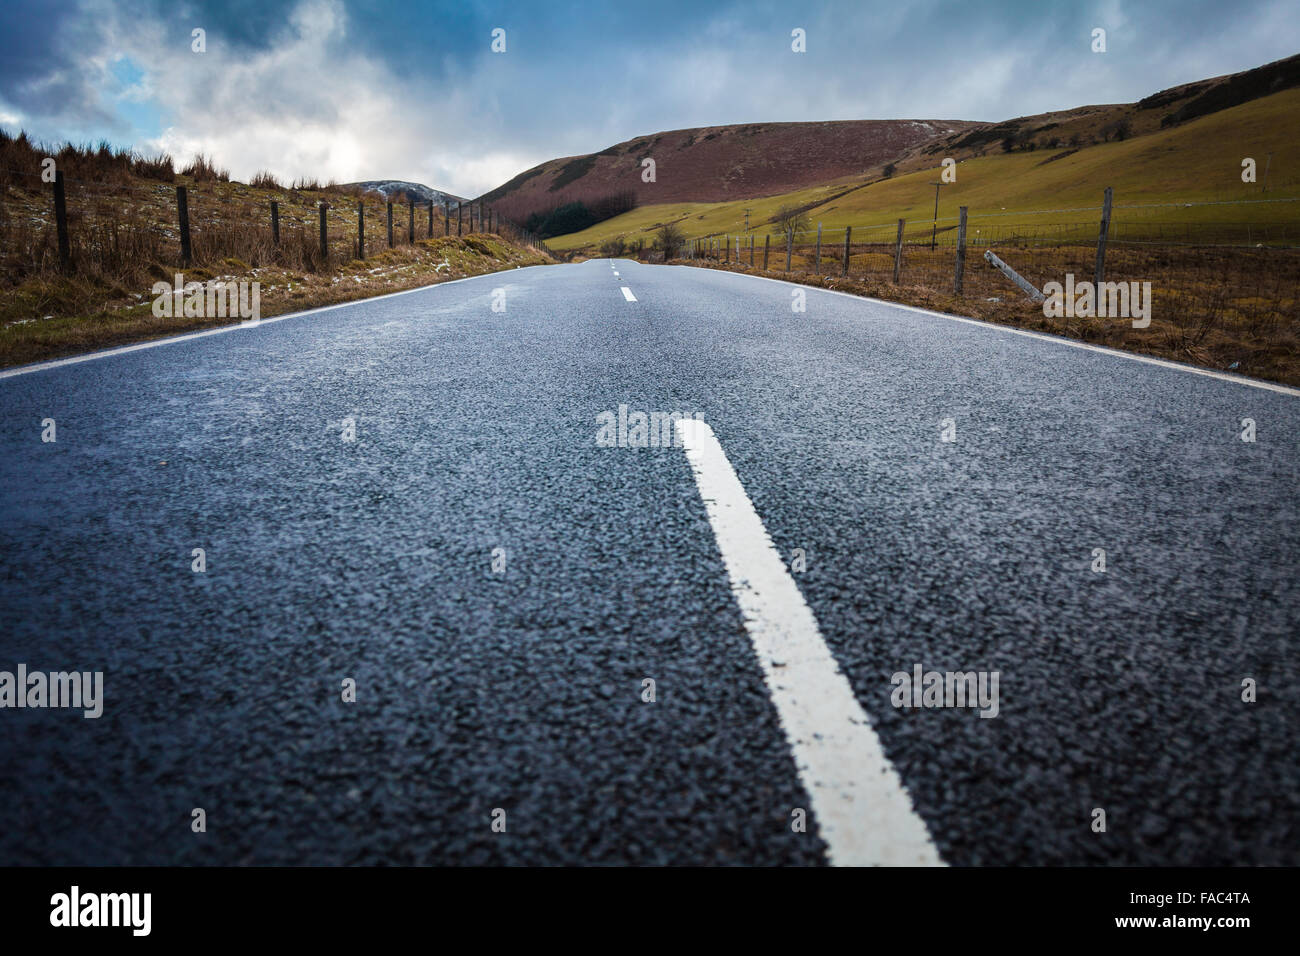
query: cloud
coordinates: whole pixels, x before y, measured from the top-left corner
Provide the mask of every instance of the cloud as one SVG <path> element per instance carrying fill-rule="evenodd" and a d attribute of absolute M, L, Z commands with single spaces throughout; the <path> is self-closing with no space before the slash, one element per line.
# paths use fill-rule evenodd
<path fill-rule="evenodd" d="M 300 177 L 349 181 L 368 178 L 427 178 L 435 165 L 441 188 L 476 194 L 496 184 L 489 178 L 518 161 L 518 156 L 485 149 L 463 128 L 463 118 L 439 109 L 376 61 L 353 51 L 349 41 L 349 17 L 339 0 L 303 0 L 265 47 L 254 51 L 226 48 L 210 37 L 206 54 L 190 54 L 183 80 L 155 91 L 167 114 L 177 118 L 151 145 L 181 156 L 205 151 L 243 180 L 262 168 L 288 179 Z"/>
<path fill-rule="evenodd" d="M 222 4 L 163 0 L 10 0 L 0 11 L 0 123 L 25 123 L 39 139 L 113 139 L 187 158 L 200 150 L 244 180 L 263 167 L 283 178 L 404 178 L 474 197 L 545 159 L 593 151 L 636 136 L 676 128 L 746 122 L 865 118 L 999 119 L 1092 103 L 1133 100 L 1170 85 L 1246 68 L 1293 53 L 1300 44 L 1287 0 L 1242 0 L 1230 9 L 1208 0 L 1173 2 L 1010 0 L 975 5 L 929 0 L 885 6 L 756 0 L 659 0 L 655 7 L 564 2 L 501 5 L 375 0 L 349 6 L 341 0 L 227 0 Z M 490 53 L 490 30 L 499 24 L 508 30 L 508 53 Z M 191 53 L 189 32 L 198 25 L 207 30 L 207 53 Z M 1108 29 L 1108 53 L 1090 53 L 1092 27 Z M 807 29 L 808 53 L 790 52 L 790 29 Z"/>

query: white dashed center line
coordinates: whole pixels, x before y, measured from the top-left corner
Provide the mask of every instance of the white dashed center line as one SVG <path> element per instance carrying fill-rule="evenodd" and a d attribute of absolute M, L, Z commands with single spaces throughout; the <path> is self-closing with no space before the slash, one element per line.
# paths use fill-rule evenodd
<path fill-rule="evenodd" d="M 799 777 L 811 799 L 813 814 L 832 865 L 944 865 L 928 832 L 848 682 L 820 634 L 818 624 L 780 556 L 711 428 L 704 422 L 688 419 L 674 423 L 684 445 L 741 614 L 794 758 Z"/>
<path fill-rule="evenodd" d="M 621 287 L 622 292 L 628 302 L 634 302 L 638 300 L 635 297 L 629 287 Z"/>

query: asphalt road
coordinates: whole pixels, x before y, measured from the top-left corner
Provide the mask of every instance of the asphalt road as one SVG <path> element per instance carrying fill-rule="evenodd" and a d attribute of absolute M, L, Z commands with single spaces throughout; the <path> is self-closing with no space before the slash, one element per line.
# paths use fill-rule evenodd
<path fill-rule="evenodd" d="M 944 864 L 1300 864 L 1300 710 L 1295 641 L 1300 626 L 1300 395 L 808 288 L 806 313 L 792 312 L 792 286 L 727 273 L 617 261 L 525 269 L 0 378 L 0 669 L 103 671 L 103 716 L 50 708 L 0 709 L 0 864 L 822 863 L 836 839 L 816 811 L 824 781 L 798 754 L 759 648 L 762 626 L 743 616 L 719 536 L 684 448 L 601 447 L 597 416 L 620 409 L 701 414 L 783 561 L 802 548 L 807 568 L 789 572 L 873 739 Z M 890 675 L 914 669 L 1000 674 L 997 717 L 966 707 L 896 708 Z M 1244 418 L 1256 421 L 1256 442 L 1239 439 Z M 192 832 L 193 808 L 206 811 L 206 832 Z M 192 549 L 205 549 L 206 572 L 192 571 Z M 809 811 L 806 833 L 791 826 L 798 808 Z"/>

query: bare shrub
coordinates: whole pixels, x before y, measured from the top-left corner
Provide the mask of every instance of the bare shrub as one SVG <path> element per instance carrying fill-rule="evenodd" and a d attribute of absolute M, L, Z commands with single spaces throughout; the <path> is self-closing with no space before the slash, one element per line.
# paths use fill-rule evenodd
<path fill-rule="evenodd" d="M 181 170 L 181 175 L 191 177 L 196 183 L 205 182 L 229 182 L 229 171 L 220 168 L 201 151 L 188 166 Z"/>

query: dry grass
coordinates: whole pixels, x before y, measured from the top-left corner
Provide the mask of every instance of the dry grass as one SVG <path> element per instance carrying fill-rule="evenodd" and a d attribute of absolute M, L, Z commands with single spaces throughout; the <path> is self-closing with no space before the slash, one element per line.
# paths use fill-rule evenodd
<path fill-rule="evenodd" d="M 364 204 L 367 258 L 388 249 L 384 199 L 351 187 L 294 184 L 292 189 L 270 188 L 265 178 L 256 186 L 211 179 L 210 164 L 204 163 L 206 180 L 198 182 L 182 172 L 175 185 L 187 185 L 193 267 L 211 268 L 233 258 L 253 268 L 276 267 L 320 273 L 357 256 L 358 205 Z M 161 276 L 171 276 L 181 267 L 176 187 L 130 174 L 120 184 L 69 178 L 66 187 L 73 281 L 63 283 L 68 295 L 81 294 L 75 302 L 64 297 L 57 316 L 94 314 L 118 304 L 124 296 L 147 289 Z M 30 291 L 48 286 L 61 276 L 50 186 L 40 182 L 39 171 L 22 183 L 0 187 L 0 324 L 35 317 Z M 448 223 L 440 207 L 435 208 L 431 231 L 427 206 L 415 206 L 414 236 L 417 240 L 458 234 L 455 218 Z M 394 203 L 393 244 L 401 248 L 410 244 L 411 214 L 406 203 Z M 280 243 L 272 241 L 270 202 L 278 202 Z M 327 255 L 320 253 L 320 204 L 326 206 Z M 512 241 L 520 238 L 516 231 L 504 225 L 501 232 Z"/>
<path fill-rule="evenodd" d="M 181 170 L 181 175 L 187 177 L 196 183 L 229 182 L 229 171 L 220 168 L 200 151 L 188 166 Z"/>
<path fill-rule="evenodd" d="M 125 185 L 138 178 L 171 182 L 175 176 L 173 160 L 168 154 L 143 155 L 126 148 L 115 148 L 104 140 L 95 145 L 62 144 L 53 146 L 31 140 L 24 131 L 14 136 L 0 128 L 0 189 L 39 189 L 44 160 L 53 158 L 59 171 L 63 172 L 65 179 L 100 184 Z"/>

